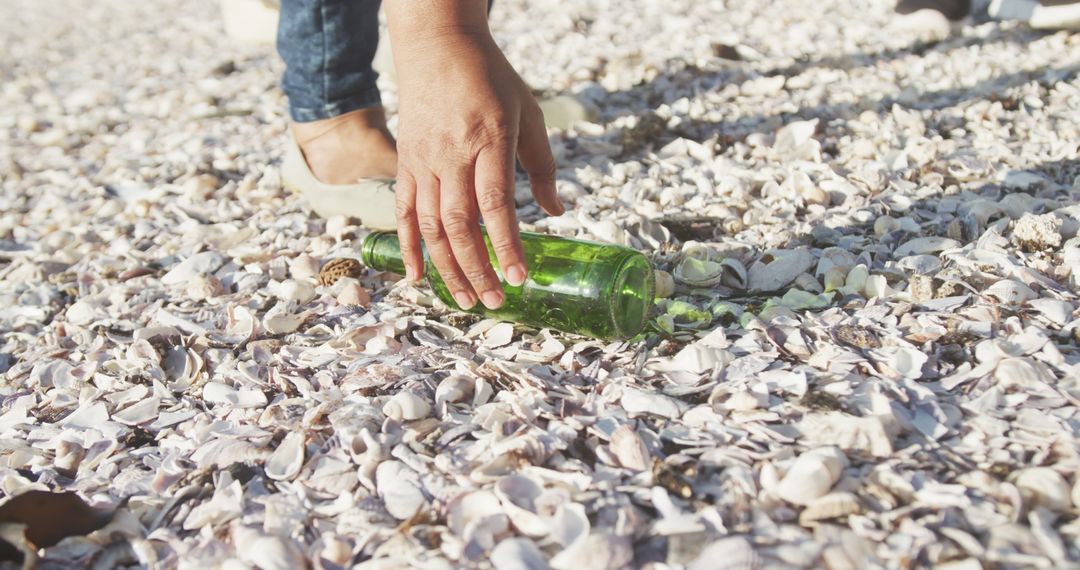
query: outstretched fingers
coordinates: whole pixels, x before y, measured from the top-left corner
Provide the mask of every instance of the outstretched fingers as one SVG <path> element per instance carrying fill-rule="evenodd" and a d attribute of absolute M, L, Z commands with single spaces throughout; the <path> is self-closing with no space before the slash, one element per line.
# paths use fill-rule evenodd
<path fill-rule="evenodd" d="M 516 214 L 514 199 L 514 141 L 507 141 L 503 144 L 483 147 L 475 160 L 475 195 L 493 250 L 507 282 L 513 286 L 518 286 L 525 282 L 527 272 Z"/>

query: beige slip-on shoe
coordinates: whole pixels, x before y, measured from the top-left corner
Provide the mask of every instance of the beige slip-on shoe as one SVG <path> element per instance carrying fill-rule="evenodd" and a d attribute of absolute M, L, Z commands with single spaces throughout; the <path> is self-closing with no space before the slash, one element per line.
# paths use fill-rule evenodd
<path fill-rule="evenodd" d="M 302 195 L 315 213 L 324 218 L 336 215 L 344 215 L 359 219 L 364 227 L 374 230 L 392 230 L 396 228 L 395 209 L 395 179 L 381 178 L 363 179 L 354 184 L 338 185 L 324 183 L 318 180 L 311 171 L 299 147 L 291 136 L 282 166 L 282 178 L 285 188 Z"/>

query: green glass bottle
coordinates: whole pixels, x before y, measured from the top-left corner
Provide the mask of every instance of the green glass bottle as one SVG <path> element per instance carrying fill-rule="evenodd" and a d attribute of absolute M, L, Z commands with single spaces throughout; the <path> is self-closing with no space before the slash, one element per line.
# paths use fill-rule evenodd
<path fill-rule="evenodd" d="M 491 261 L 502 283 L 506 297 L 503 305 L 492 312 L 479 303 L 470 311 L 500 319 L 556 329 L 603 339 L 628 338 L 640 333 L 648 318 L 654 301 L 654 271 L 646 255 L 626 247 L 526 232 L 522 232 L 521 237 L 529 276 L 520 287 L 505 283 L 489 240 L 485 235 Z M 404 275 L 405 269 L 396 232 L 374 232 L 362 244 L 362 258 L 367 267 Z M 425 276 L 434 293 L 450 307 L 460 308 L 425 252 Z"/>

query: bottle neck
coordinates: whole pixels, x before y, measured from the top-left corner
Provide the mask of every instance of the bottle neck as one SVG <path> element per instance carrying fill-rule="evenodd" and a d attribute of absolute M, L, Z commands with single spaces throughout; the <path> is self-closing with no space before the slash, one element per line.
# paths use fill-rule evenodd
<path fill-rule="evenodd" d="M 405 267 L 400 249 L 398 237 L 395 232 L 382 231 L 369 234 L 363 242 L 361 255 L 364 264 L 373 269 L 405 275 Z"/>

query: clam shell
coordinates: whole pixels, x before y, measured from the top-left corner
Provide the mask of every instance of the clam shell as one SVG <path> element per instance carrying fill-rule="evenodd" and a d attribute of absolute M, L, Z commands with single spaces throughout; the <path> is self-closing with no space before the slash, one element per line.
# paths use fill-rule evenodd
<path fill-rule="evenodd" d="M 305 460 L 306 434 L 301 431 L 290 431 L 266 461 L 265 468 L 266 477 L 276 480 L 291 480 L 299 474 Z"/>
<path fill-rule="evenodd" d="M 822 447 L 803 453 L 793 462 L 777 486 L 776 493 L 779 498 L 796 505 L 807 505 L 826 494 L 839 479 L 847 463 L 846 456 L 836 447 Z"/>
<path fill-rule="evenodd" d="M 675 284 L 673 276 L 665 271 L 661 270 L 655 270 L 655 296 L 658 298 L 666 298 L 670 297 L 674 294 Z"/>
<path fill-rule="evenodd" d="M 408 468 L 404 463 L 394 460 L 388 460 L 379 464 L 376 470 L 376 489 L 387 511 L 398 520 L 407 520 L 429 504 L 417 481 L 416 473 Z"/>
<path fill-rule="evenodd" d="M 544 555 L 533 541 L 527 538 L 507 538 L 500 542 L 491 552 L 491 563 L 496 570 L 547 570 L 549 566 Z"/>
<path fill-rule="evenodd" d="M 861 504 L 857 496 L 848 492 L 832 492 L 813 500 L 804 508 L 799 517 L 799 523 L 805 526 L 812 523 L 859 513 L 861 509 Z"/>
<path fill-rule="evenodd" d="M 651 457 L 644 443 L 634 429 L 630 425 L 622 424 L 612 433 L 608 448 L 622 467 L 638 471 L 643 471 L 651 467 L 652 463 Z"/>
<path fill-rule="evenodd" d="M 1072 504 L 1070 487 L 1063 476 L 1053 469 L 1046 467 L 1034 467 L 1020 470 L 1013 477 L 1014 483 L 1025 499 L 1035 505 L 1043 506 L 1055 512 L 1062 512 L 1070 510 Z"/>
<path fill-rule="evenodd" d="M 778 290 L 793 282 L 799 275 L 807 271 L 813 266 L 814 258 L 810 251 L 804 248 L 789 250 L 770 250 L 750 266 L 748 273 L 747 285 L 750 291 L 773 291 Z"/>

